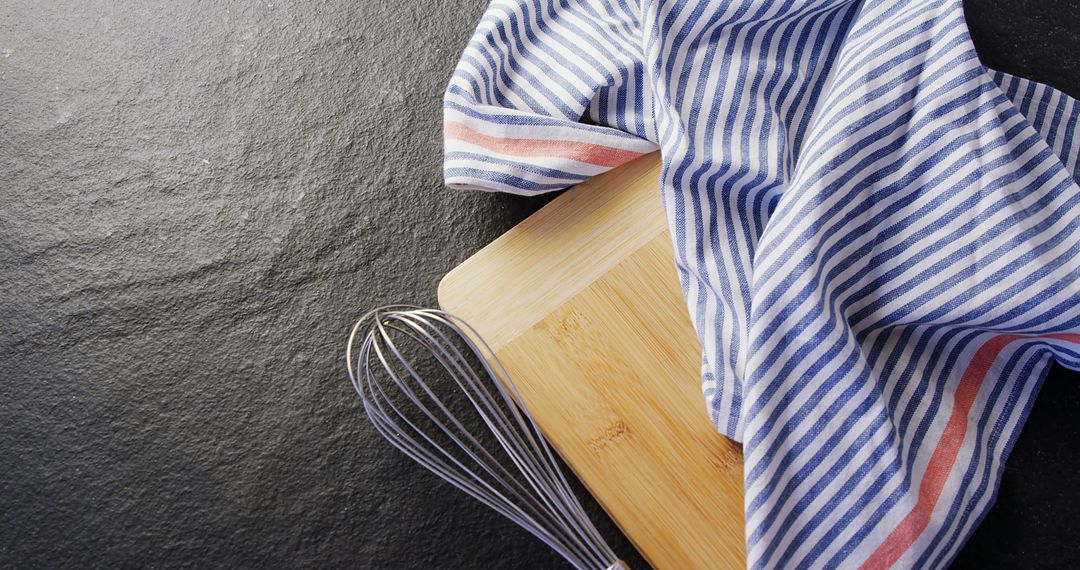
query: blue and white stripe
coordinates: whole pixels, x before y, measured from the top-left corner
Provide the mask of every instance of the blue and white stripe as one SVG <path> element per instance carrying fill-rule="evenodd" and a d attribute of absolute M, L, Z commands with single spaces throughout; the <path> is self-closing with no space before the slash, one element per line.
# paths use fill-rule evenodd
<path fill-rule="evenodd" d="M 1080 219 L 1074 213 L 1080 200 L 1080 103 L 1054 88 L 983 67 L 971 42 L 960 0 L 753 0 L 703 1 L 498 0 L 491 5 L 453 75 L 446 97 L 446 180 L 456 187 L 531 193 L 567 186 L 658 147 L 663 155 L 661 189 L 684 294 L 702 346 L 703 391 L 717 429 L 744 444 L 748 565 L 752 567 L 946 567 L 991 505 L 1005 460 L 1051 361 L 1080 369 Z"/>

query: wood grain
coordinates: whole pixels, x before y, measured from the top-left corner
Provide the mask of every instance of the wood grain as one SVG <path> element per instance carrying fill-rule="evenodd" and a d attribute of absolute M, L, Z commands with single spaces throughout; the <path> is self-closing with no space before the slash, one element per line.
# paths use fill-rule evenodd
<path fill-rule="evenodd" d="M 700 390 L 700 347 L 688 316 L 673 261 L 673 251 L 658 190 L 659 158 L 651 154 L 571 189 L 454 269 L 439 283 L 440 306 L 470 322 L 497 353 L 543 431 L 569 465 L 653 566 L 659 569 L 730 568 L 745 566 L 741 453 L 738 445 L 717 433 L 707 416 Z"/>

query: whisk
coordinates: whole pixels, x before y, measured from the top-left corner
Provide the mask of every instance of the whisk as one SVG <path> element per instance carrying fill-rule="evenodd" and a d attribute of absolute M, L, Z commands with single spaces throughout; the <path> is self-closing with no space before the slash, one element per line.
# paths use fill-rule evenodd
<path fill-rule="evenodd" d="M 377 308 L 360 319 L 352 329 L 346 351 L 349 374 L 369 419 L 384 438 L 419 464 L 522 527 L 547 544 L 579 570 L 628 570 L 596 530 L 571 490 L 550 449 L 494 352 L 464 320 L 444 311 L 401 305 Z M 421 377 L 422 366 L 408 356 L 409 348 L 434 358 L 445 374 L 435 381 Z M 486 430 L 470 431 L 481 424 Z M 354 348 L 359 342 L 359 353 L 354 356 Z M 471 422 L 461 417 L 472 413 Z M 456 394 L 458 403 L 448 399 Z"/>

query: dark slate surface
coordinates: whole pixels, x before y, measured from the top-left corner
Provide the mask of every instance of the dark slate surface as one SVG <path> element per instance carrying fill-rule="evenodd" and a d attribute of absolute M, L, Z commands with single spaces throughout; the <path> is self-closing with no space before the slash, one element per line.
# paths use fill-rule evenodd
<path fill-rule="evenodd" d="M 367 308 L 396 300 L 434 306 L 436 281 L 451 268 L 547 200 L 446 191 L 440 186 L 440 93 L 483 6 L 462 1 L 188 2 L 73 3 L 8 0 L 0 4 L 0 396 L 0 567 L 177 567 L 543 568 L 560 566 L 541 544 L 419 471 L 373 435 L 346 380 L 341 355 L 347 327 Z M 962 567 L 1067 565 L 1080 563 L 1078 501 L 1072 476 L 1080 465 L 1077 377 L 1055 370 L 1006 471 L 1000 502 L 960 558 Z M 1075 2 L 979 0 L 967 3 L 974 37 L 987 63 L 1080 93 L 1080 11 Z M 606 519 L 603 532 L 637 568 L 646 567 Z"/>

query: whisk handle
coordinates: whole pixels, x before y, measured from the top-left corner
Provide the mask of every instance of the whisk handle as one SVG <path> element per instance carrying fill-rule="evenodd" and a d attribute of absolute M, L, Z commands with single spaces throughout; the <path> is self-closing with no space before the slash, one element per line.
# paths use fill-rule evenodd
<path fill-rule="evenodd" d="M 630 570 L 630 567 L 626 563 L 621 560 L 617 560 L 604 570 Z"/>

